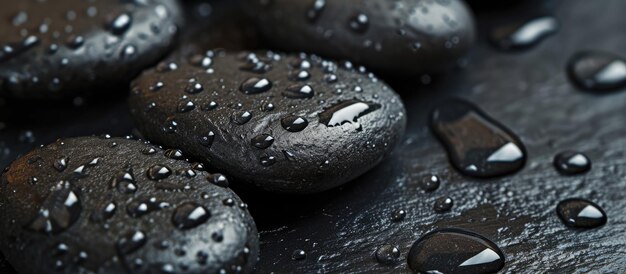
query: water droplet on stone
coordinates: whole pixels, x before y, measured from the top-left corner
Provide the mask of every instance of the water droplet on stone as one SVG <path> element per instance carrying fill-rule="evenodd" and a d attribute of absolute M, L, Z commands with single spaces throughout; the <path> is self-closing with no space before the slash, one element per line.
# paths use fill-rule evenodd
<path fill-rule="evenodd" d="M 116 17 L 111 21 L 110 26 L 111 32 L 115 35 L 120 35 L 126 32 L 130 27 L 132 23 L 132 19 L 130 15 L 131 14 L 123 13 Z"/>
<path fill-rule="evenodd" d="M 530 48 L 540 43 L 545 38 L 555 33 L 558 29 L 558 23 L 555 17 L 548 16 L 533 19 L 526 22 L 513 24 L 497 28 L 491 32 L 491 42 L 497 47 L 503 50 L 521 50 Z"/>
<path fill-rule="evenodd" d="M 395 263 L 398 259 L 400 255 L 400 253 L 399 249 L 395 246 L 389 244 L 385 244 L 377 248 L 377 249 L 375 253 L 376 259 L 379 263 L 383 264 L 388 265 Z"/>
<path fill-rule="evenodd" d="M 448 197 L 441 197 L 437 199 L 436 199 L 434 203 L 433 208 L 437 213 L 443 213 L 449 211 L 453 206 L 453 202 L 452 198 Z"/>
<path fill-rule="evenodd" d="M 272 87 L 272 83 L 269 79 L 263 78 L 251 77 L 242 83 L 239 90 L 245 94 L 257 94 L 269 91 Z"/>
<path fill-rule="evenodd" d="M 366 32 L 369 26 L 369 19 L 366 14 L 360 13 L 358 13 L 354 15 L 349 19 L 348 25 L 351 30 L 356 33 L 362 33 Z"/>
<path fill-rule="evenodd" d="M 224 175 L 220 174 L 213 174 L 213 175 L 208 177 L 207 179 L 212 183 L 218 186 L 223 187 L 228 187 L 229 185 L 229 183 L 227 179 Z"/>
<path fill-rule="evenodd" d="M 509 130 L 488 116 L 479 109 L 468 102 L 460 100 L 451 100 L 435 109 L 432 114 L 430 122 L 430 127 L 446 148 L 450 161 L 455 168 L 465 175 L 480 178 L 487 178 L 511 174 L 521 169 L 526 161 L 526 155 L 525 148 L 517 136 Z"/>
<path fill-rule="evenodd" d="M 116 176 L 111 180 L 111 187 L 116 189 L 121 193 L 131 194 L 136 192 L 138 187 L 137 187 L 135 179 L 131 169 L 129 168 L 128 170 L 123 172 Z"/>
<path fill-rule="evenodd" d="M 184 229 L 182 230 L 193 228 L 207 221 L 210 217 L 210 212 L 204 207 L 195 203 L 190 202 L 186 202 L 176 208 L 172 216 L 172 224 L 179 229 Z"/>
<path fill-rule="evenodd" d="M 308 122 L 305 118 L 300 116 L 291 115 L 281 119 L 281 124 L 284 129 L 291 132 L 298 132 L 303 130 L 308 126 Z"/>
<path fill-rule="evenodd" d="M 580 228 L 595 228 L 604 225 L 607 221 L 607 216 L 603 209 L 598 205 L 590 201 L 576 198 L 562 200 L 557 206 L 557 213 L 562 222 L 569 227 Z"/>
<path fill-rule="evenodd" d="M 69 184 L 70 183 L 62 182 L 53 189 L 43 202 L 37 214 L 25 227 L 26 229 L 44 234 L 57 234 L 65 230 L 77 221 L 81 214 L 82 208 L 79 198 L 78 193 L 70 189 Z"/>
<path fill-rule="evenodd" d="M 584 173 L 591 169 L 591 162 L 587 156 L 579 152 L 570 151 L 566 151 L 560 153 L 555 156 L 553 163 L 558 172 L 564 175 L 572 175 Z"/>
<path fill-rule="evenodd" d="M 251 113 L 248 111 L 243 111 L 233 114 L 231 117 L 231 121 L 235 124 L 239 125 L 243 125 L 250 121 L 252 117 L 252 113 Z"/>
<path fill-rule="evenodd" d="M 147 176 L 152 180 L 159 180 L 164 179 L 170 176 L 172 172 L 171 169 L 165 166 L 161 165 L 154 165 L 148 169 Z"/>
<path fill-rule="evenodd" d="M 441 229 L 427 234 L 414 243 L 409 252 L 407 260 L 409 266 L 414 272 L 423 273 L 495 273 L 504 268 L 505 260 L 504 255 L 501 251 L 493 242 L 482 236 L 468 231 L 457 229 Z"/>
<path fill-rule="evenodd" d="M 285 97 L 295 99 L 302 99 L 311 98 L 315 95 L 313 88 L 309 85 L 294 85 L 287 87 L 283 94 Z"/>
<path fill-rule="evenodd" d="M 274 141 L 273 137 L 267 134 L 262 134 L 253 138 L 251 141 L 252 146 L 253 146 L 260 149 L 265 149 L 272 145 Z"/>
<path fill-rule="evenodd" d="M 426 192 L 432 192 L 438 189 L 441 183 L 441 182 L 440 178 L 436 175 L 429 175 L 422 178 L 419 184 L 421 189 L 425 191 Z"/>
<path fill-rule="evenodd" d="M 298 249 L 293 252 L 291 257 L 293 261 L 294 260 L 302 260 L 306 259 L 306 252 L 304 250 Z"/>
<path fill-rule="evenodd" d="M 164 208 L 168 208 L 170 203 L 158 201 L 155 197 L 152 197 L 148 199 L 143 199 L 131 202 L 126 209 L 129 216 L 136 218 L 138 218 L 145 215 L 155 211 L 160 210 Z"/>
<path fill-rule="evenodd" d="M 329 127 L 339 126 L 345 123 L 352 123 L 357 122 L 357 119 L 378 109 L 381 107 L 379 104 L 368 103 L 355 100 L 348 100 L 336 104 L 326 109 L 321 113 L 319 114 L 320 122 L 321 123 Z"/>
<path fill-rule="evenodd" d="M 306 14 L 307 19 L 312 23 L 316 21 L 320 16 L 326 5 L 326 1 L 324 0 L 314 0 L 313 3 L 307 11 Z"/>
<path fill-rule="evenodd" d="M 260 164 L 265 167 L 267 167 L 271 166 L 275 164 L 277 160 L 276 159 L 274 156 L 264 156 L 260 158 Z"/>
<path fill-rule="evenodd" d="M 567 68 L 568 75 L 572 82 L 582 89 L 589 91 L 603 92 L 619 90 L 626 88 L 626 59 L 611 53 L 599 51 L 585 51 L 575 54 L 570 59 Z"/>
<path fill-rule="evenodd" d="M 67 167 L 68 160 L 66 159 L 68 158 L 61 157 L 63 158 L 56 159 L 53 164 L 53 166 L 56 170 L 60 172 L 64 171 Z"/>
<path fill-rule="evenodd" d="M 116 245 L 116 249 L 119 254 L 123 255 L 127 255 L 132 253 L 144 246 L 147 242 L 147 238 L 145 234 L 141 231 L 137 230 L 126 234 L 126 235 L 117 241 Z"/>
<path fill-rule="evenodd" d="M 402 209 L 399 209 L 392 212 L 391 216 L 391 220 L 394 222 L 398 222 L 404 220 L 404 219 L 406 215 L 406 211 Z"/>

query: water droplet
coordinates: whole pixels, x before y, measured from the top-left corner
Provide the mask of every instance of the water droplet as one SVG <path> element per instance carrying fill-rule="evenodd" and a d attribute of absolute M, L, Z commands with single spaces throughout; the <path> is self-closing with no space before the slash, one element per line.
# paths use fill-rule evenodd
<path fill-rule="evenodd" d="M 67 168 L 68 159 L 64 157 L 61 158 L 57 159 L 56 159 L 53 164 L 53 166 L 57 171 L 62 172 Z"/>
<path fill-rule="evenodd" d="M 285 97 L 295 99 L 300 99 L 311 98 L 315 95 L 313 88 L 309 85 L 293 85 L 288 87 L 287 87 L 285 91 L 282 93 Z"/>
<path fill-rule="evenodd" d="M 441 197 L 437 199 L 436 199 L 433 206 L 434 211 L 438 213 L 443 213 L 449 211 L 453 206 L 453 202 L 452 198 L 448 197 Z"/>
<path fill-rule="evenodd" d="M 73 35 L 72 37 L 71 35 L 67 41 L 67 46 L 72 49 L 77 49 L 84 45 L 85 41 L 84 37 L 82 36 Z"/>
<path fill-rule="evenodd" d="M 190 111 L 194 109 L 195 108 L 195 104 L 191 101 L 182 101 L 178 104 L 177 111 L 180 113 L 185 113 Z"/>
<path fill-rule="evenodd" d="M 308 126 L 308 122 L 305 118 L 300 116 L 291 115 L 281 119 L 281 124 L 284 129 L 291 132 L 298 132 L 303 130 Z"/>
<path fill-rule="evenodd" d="M 307 11 L 306 14 L 307 19 L 312 23 L 316 21 L 320 16 L 326 5 L 326 1 L 324 0 L 314 0 L 313 4 L 310 7 Z"/>
<path fill-rule="evenodd" d="M 147 176 L 152 180 L 159 180 L 164 179 L 170 176 L 172 172 L 171 169 L 165 166 L 161 165 L 154 165 L 148 169 Z"/>
<path fill-rule="evenodd" d="M 289 78 L 294 81 L 304 81 L 308 80 L 311 76 L 309 72 L 305 70 L 299 70 L 301 71 L 297 71 L 290 73 Z"/>
<path fill-rule="evenodd" d="M 167 149 L 164 153 L 165 156 L 172 159 L 182 160 L 185 159 L 183 154 L 181 150 L 177 149 Z"/>
<path fill-rule="evenodd" d="M 188 83 L 188 84 L 185 88 L 185 90 L 187 93 L 194 94 L 201 92 L 205 89 L 204 88 L 202 84 L 195 82 L 190 82 L 192 83 Z"/>
<path fill-rule="evenodd" d="M 620 90 L 626 88 L 626 59 L 611 53 L 599 51 L 584 51 L 576 54 L 571 57 L 567 67 L 569 78 L 580 88 L 584 90 L 602 92 Z"/>
<path fill-rule="evenodd" d="M 94 222 L 101 222 L 105 221 L 109 219 L 115 214 L 117 207 L 116 203 L 112 202 L 108 202 L 110 203 L 107 203 L 98 210 L 94 210 L 90 217 L 90 220 Z"/>
<path fill-rule="evenodd" d="M 455 168 L 465 175 L 480 178 L 486 178 L 507 175 L 520 170 L 526 162 L 526 155 L 525 148 L 517 136 L 469 102 L 458 100 L 451 100 L 438 107 L 433 111 L 430 122 L 431 128 L 446 148 L 450 161 Z"/>
<path fill-rule="evenodd" d="M 273 137 L 267 134 L 262 134 L 252 138 L 251 142 L 252 146 L 253 146 L 260 149 L 265 149 L 272 145 L 274 141 Z"/>
<path fill-rule="evenodd" d="M 376 259 L 379 263 L 387 265 L 394 264 L 398 259 L 400 255 L 400 253 L 399 249 L 395 246 L 389 244 L 385 244 L 377 248 L 376 253 L 375 252 Z"/>
<path fill-rule="evenodd" d="M 198 54 L 191 57 L 190 62 L 193 65 L 199 67 L 206 68 L 210 67 L 212 63 L 212 59 L 209 57 Z"/>
<path fill-rule="evenodd" d="M 148 199 L 143 199 L 132 202 L 126 207 L 128 215 L 132 217 L 137 218 L 158 210 L 170 207 L 169 203 L 165 202 L 158 201 L 155 197 L 152 197 Z"/>
<path fill-rule="evenodd" d="M 438 189 L 441 183 L 441 182 L 440 178 L 436 175 L 428 175 L 421 179 L 420 184 L 420 188 L 426 192 L 432 192 Z"/>
<path fill-rule="evenodd" d="M 558 23 L 555 17 L 548 16 L 533 19 L 526 22 L 513 24 L 497 28 L 491 32 L 491 42 L 497 47 L 503 50 L 521 50 L 530 48 L 540 43 L 545 38 L 555 33 L 558 29 Z"/>
<path fill-rule="evenodd" d="M 218 107 L 218 103 L 214 101 L 212 101 L 206 104 L 202 107 L 202 110 L 209 111 L 216 109 Z"/>
<path fill-rule="evenodd" d="M 360 13 L 358 13 L 354 15 L 349 19 L 348 25 L 351 30 L 356 33 L 362 33 L 366 32 L 369 26 L 369 19 L 366 14 Z"/>
<path fill-rule="evenodd" d="M 132 19 L 130 15 L 131 14 L 123 13 L 116 17 L 111 21 L 109 26 L 111 30 L 111 32 L 115 35 L 120 35 L 126 32 L 130 27 L 132 23 Z"/>
<path fill-rule="evenodd" d="M 587 156 L 581 153 L 572 151 L 566 151 L 560 153 L 556 155 L 553 162 L 555 167 L 561 174 L 566 175 L 572 175 L 584 173 L 591 169 L 591 162 Z"/>
<path fill-rule="evenodd" d="M 44 234 L 57 234 L 65 230 L 77 221 L 80 216 L 82 209 L 78 193 L 70 189 L 68 182 L 62 182 L 53 189 L 43 202 L 37 214 L 25 227 L 26 229 Z"/>
<path fill-rule="evenodd" d="M 116 189 L 121 193 L 131 194 L 136 192 L 137 188 L 136 182 L 131 168 L 128 168 L 127 170 L 114 177 L 111 181 L 111 187 Z"/>
<path fill-rule="evenodd" d="M 391 215 L 391 220 L 394 222 L 398 222 L 404 220 L 404 219 L 406 216 L 406 211 L 402 209 L 398 209 L 398 210 L 393 211 Z"/>
<path fill-rule="evenodd" d="M 345 123 L 350 123 L 357 122 L 357 119 L 378 109 L 382 106 L 378 105 L 380 104 L 368 103 L 355 100 L 348 100 L 346 101 L 340 102 L 326 109 L 321 113 L 319 114 L 320 122 L 321 123 L 329 127 L 339 126 Z"/>
<path fill-rule="evenodd" d="M 260 164 L 265 167 L 267 167 L 271 166 L 275 164 L 277 160 L 276 159 L 274 156 L 264 156 L 260 158 Z"/>
<path fill-rule="evenodd" d="M 496 273 L 504 267 L 505 260 L 504 255 L 498 247 L 493 242 L 482 236 L 468 231 L 457 229 L 441 229 L 427 234 L 414 243 L 410 250 L 407 258 L 409 267 L 414 271 L 420 273 Z"/>
<path fill-rule="evenodd" d="M 184 229 L 182 230 L 193 228 L 205 222 L 209 219 L 211 215 L 209 211 L 204 207 L 195 203 L 190 202 L 186 202 L 176 208 L 172 216 L 172 224 L 179 229 Z"/>
<path fill-rule="evenodd" d="M 124 255 L 130 254 L 144 246 L 147 242 L 147 238 L 144 232 L 138 230 L 126 234 L 126 235 L 117 241 L 116 245 L 116 249 L 119 254 Z"/>
<path fill-rule="evenodd" d="M 557 214 L 564 224 L 570 227 L 579 228 L 595 228 L 604 225 L 607 221 L 607 216 L 603 209 L 598 205 L 590 201 L 576 198 L 562 200 L 557 206 Z"/>
<path fill-rule="evenodd" d="M 201 136 L 199 139 L 200 144 L 205 147 L 211 147 L 213 143 L 215 138 L 215 134 L 213 131 L 209 131 L 209 133 L 205 136 Z"/>
<path fill-rule="evenodd" d="M 269 91 L 270 90 L 272 86 L 272 82 L 265 78 L 250 77 L 242 83 L 240 87 L 240 91 L 244 93 L 249 95 L 253 94 L 257 94 Z"/>
<path fill-rule="evenodd" d="M 306 252 L 304 250 L 298 249 L 293 252 L 291 257 L 293 261 L 298 260 L 302 260 L 306 259 Z"/>
<path fill-rule="evenodd" d="M 248 111 L 243 111 L 233 114 L 231 117 L 231 121 L 235 124 L 239 125 L 243 125 L 250 121 L 252 117 L 252 113 L 251 113 Z"/>
<path fill-rule="evenodd" d="M 207 178 L 210 182 L 218 186 L 223 187 L 228 187 L 229 185 L 229 183 L 227 179 L 224 175 L 220 174 L 213 174 Z"/>

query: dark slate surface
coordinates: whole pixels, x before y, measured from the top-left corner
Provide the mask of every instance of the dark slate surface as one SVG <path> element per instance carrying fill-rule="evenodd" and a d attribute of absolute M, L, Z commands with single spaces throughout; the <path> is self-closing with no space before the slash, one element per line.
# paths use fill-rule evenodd
<path fill-rule="evenodd" d="M 602 49 L 626 56 L 626 38 L 622 35 L 626 22 L 626 2 L 619 0 L 591 1 L 557 1 L 551 6 L 561 23 L 561 30 L 530 51 L 519 53 L 506 53 L 495 50 L 486 43 L 485 31 L 495 24 L 530 14 L 525 12 L 496 9 L 478 12 L 479 26 L 482 36 L 463 69 L 458 69 L 445 76 L 433 76 L 430 85 L 421 84 L 425 77 L 387 80 L 401 94 L 407 107 L 409 124 L 405 141 L 390 158 L 373 170 L 346 186 L 320 194 L 307 196 L 281 196 L 240 191 L 242 198 L 248 202 L 261 232 L 261 259 L 258 265 L 259 272 L 407 272 L 406 255 L 412 243 L 422 235 L 436 228 L 462 227 L 484 235 L 501 247 L 508 260 L 503 272 L 626 273 L 626 123 L 626 91 L 597 95 L 579 91 L 569 83 L 564 68 L 568 58 L 579 49 Z M 450 97 L 462 97 L 479 105 L 483 110 L 518 134 L 528 149 L 529 159 L 525 168 L 517 174 L 493 180 L 479 180 L 462 177 L 449 165 L 443 148 L 429 130 L 426 123 L 429 112 L 438 102 Z M 133 132 L 124 99 L 111 97 L 88 99 L 84 106 L 64 108 L 53 103 L 40 103 L 30 107 L 10 101 L 1 102 L 0 123 L 0 168 L 32 147 L 62 137 L 106 133 L 124 135 Z M 592 200 L 604 208 L 608 215 L 608 223 L 601 228 L 584 231 L 568 228 L 561 223 L 554 211 L 558 201 L 569 197 L 580 197 Z M 566 177 L 559 175 L 552 165 L 553 156 L 562 150 L 578 150 L 587 154 L 593 162 L 591 172 L 580 176 Z M 391 266 L 378 264 L 373 256 L 377 247 L 386 243 L 398 245 L 402 254 L 398 262 Z M 417 186 L 421 177 L 433 173 L 442 176 L 442 186 L 434 193 L 425 193 Z M 449 213 L 437 214 L 431 209 L 436 198 L 448 195 L 453 198 L 455 205 Z M 19 134 L 24 130 L 33 130 L 36 140 L 31 144 L 19 142 Z M 391 213 L 398 209 L 407 210 L 406 218 L 399 222 L 391 222 Z M 293 262 L 291 255 L 296 248 L 305 250 L 308 258 Z M 523 6 L 521 10 L 543 13 L 551 10 Z"/>

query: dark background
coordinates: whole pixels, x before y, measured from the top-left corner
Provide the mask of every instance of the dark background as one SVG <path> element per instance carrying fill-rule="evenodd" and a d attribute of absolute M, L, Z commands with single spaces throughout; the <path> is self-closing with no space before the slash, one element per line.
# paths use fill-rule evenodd
<path fill-rule="evenodd" d="M 407 272 L 406 255 L 412 243 L 422 235 L 436 228 L 461 227 L 480 233 L 498 244 L 507 257 L 503 272 L 626 273 L 626 118 L 626 91 L 603 94 L 595 94 L 579 91 L 569 83 L 564 69 L 569 57 L 579 50 L 598 49 L 626 56 L 626 1 L 618 0 L 589 1 L 585 0 L 564 1 L 517 1 L 515 5 L 505 7 L 484 1 L 473 1 L 480 35 L 477 45 L 461 66 L 445 75 L 399 79 L 383 77 L 402 97 L 408 112 L 408 128 L 405 140 L 390 158 L 370 172 L 342 187 L 320 194 L 304 196 L 284 196 L 243 191 L 238 192 L 250 206 L 261 234 L 261 257 L 257 269 L 261 272 Z M 51 143 L 55 138 L 108 133 L 116 137 L 134 133 L 124 96 L 113 90 L 95 97 L 81 98 L 71 102 L 22 102 L 0 99 L 0 169 L 19 155 L 41 144 Z M 428 112 L 442 100 L 451 97 L 461 97 L 475 103 L 497 120 L 506 125 L 520 137 L 528 149 L 529 159 L 525 168 L 514 175 L 492 180 L 479 180 L 462 177 L 449 164 L 444 150 L 427 127 Z M 561 22 L 560 31 L 529 51 L 515 53 L 498 51 L 489 45 L 486 35 L 491 28 L 514 20 L 552 13 Z M 555 212 L 557 201 L 572 197 L 582 197 L 600 204 L 608 215 L 608 223 L 603 227 L 584 231 L 568 228 L 560 222 Z M 576 150 L 586 153 L 593 162 L 593 169 L 584 175 L 570 177 L 560 176 L 552 166 L 553 155 L 564 150 Z M 402 253 L 395 265 L 381 265 L 374 258 L 376 248 L 384 244 L 397 245 Z M 433 193 L 424 193 L 418 186 L 419 180 L 427 174 L 438 174 L 443 180 L 441 187 Z M 434 200 L 443 196 L 452 196 L 455 205 L 449 213 L 437 214 L 432 209 Z M 391 213 L 399 208 L 408 212 L 401 222 L 391 222 Z M 290 256 L 298 248 L 307 252 L 306 260 L 294 261 Z"/>

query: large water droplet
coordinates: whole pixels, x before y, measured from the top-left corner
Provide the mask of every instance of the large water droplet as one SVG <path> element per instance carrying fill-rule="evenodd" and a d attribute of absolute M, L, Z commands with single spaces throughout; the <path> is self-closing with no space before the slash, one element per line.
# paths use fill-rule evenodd
<path fill-rule="evenodd" d="M 252 117 L 252 113 L 248 111 L 242 111 L 237 113 L 236 113 L 231 116 L 231 121 L 235 124 L 239 125 L 243 125 L 250 121 Z"/>
<path fill-rule="evenodd" d="M 131 14 L 123 13 L 113 19 L 110 23 L 110 28 L 112 33 L 116 35 L 120 35 L 126 32 L 130 27 L 132 23 L 132 19 L 130 15 Z"/>
<path fill-rule="evenodd" d="M 572 151 L 566 151 L 560 153 L 556 155 L 553 162 L 555 167 L 561 174 L 566 175 L 572 175 L 584 173 L 591 169 L 591 162 L 587 156 L 581 153 Z"/>
<path fill-rule="evenodd" d="M 568 74 L 572 82 L 582 89 L 590 91 L 613 91 L 626 88 L 626 61 L 621 57 L 611 53 L 599 51 L 584 51 L 576 54 L 571 57 L 567 67 Z"/>
<path fill-rule="evenodd" d="M 522 168 L 526 161 L 526 155 L 525 148 L 517 136 L 509 130 L 488 116 L 475 106 L 468 102 L 460 100 L 451 100 L 436 108 L 432 113 L 430 127 L 446 148 L 450 161 L 454 167 L 464 174 L 473 177 L 486 178 L 511 174 Z"/>
<path fill-rule="evenodd" d="M 430 192 L 434 191 L 438 189 L 441 183 L 441 182 L 440 178 L 436 175 L 429 175 L 422 178 L 419 183 L 420 188 L 426 192 Z"/>
<path fill-rule="evenodd" d="M 159 180 L 164 179 L 170 176 L 172 173 L 171 169 L 165 166 L 161 165 L 154 165 L 148 169 L 147 175 L 149 179 L 155 180 Z"/>
<path fill-rule="evenodd" d="M 68 182 L 62 182 L 53 189 L 44 201 L 36 216 L 25 226 L 26 229 L 45 234 L 57 234 L 65 230 L 77 221 L 81 213 L 82 209 L 78 193 L 71 189 Z"/>
<path fill-rule="evenodd" d="M 350 123 L 357 122 L 357 119 L 378 109 L 382 106 L 378 105 L 380 104 L 368 103 L 355 100 L 349 100 L 347 101 L 340 102 L 326 109 L 321 113 L 319 114 L 320 122 L 325 125 L 329 127 L 339 126 L 345 123 Z"/>
<path fill-rule="evenodd" d="M 491 36 L 491 40 L 494 45 L 503 50 L 521 50 L 530 48 L 536 45 L 544 39 L 554 33 L 558 30 L 558 21 L 553 17 L 547 16 L 533 19 L 523 23 L 518 23 L 498 28 L 492 31 Z"/>
<path fill-rule="evenodd" d="M 195 203 L 190 202 L 186 202 L 176 208 L 172 216 L 172 222 L 177 228 L 182 229 L 188 229 L 193 228 L 205 222 L 209 219 L 211 215 L 209 211 L 204 207 Z"/>
<path fill-rule="evenodd" d="M 293 85 L 288 87 L 287 87 L 285 91 L 282 93 L 285 97 L 295 99 L 300 99 L 311 98 L 315 95 L 313 88 L 309 85 Z"/>
<path fill-rule="evenodd" d="M 116 245 L 116 249 L 118 253 L 122 255 L 126 255 L 131 253 L 137 250 L 145 245 L 147 241 L 147 238 L 144 232 L 138 230 L 126 234 L 122 238 L 117 241 Z"/>
<path fill-rule="evenodd" d="M 607 221 L 607 216 L 603 209 L 598 205 L 590 201 L 576 198 L 562 200 L 557 206 L 557 214 L 564 224 L 571 227 L 580 228 L 595 228 L 604 225 Z"/>
<path fill-rule="evenodd" d="M 114 177 L 111 181 L 111 186 L 112 188 L 116 188 L 119 192 L 129 194 L 136 192 L 137 188 L 136 182 L 134 176 L 132 172 L 132 169 L 129 168 L 128 170 L 121 173 Z"/>
<path fill-rule="evenodd" d="M 253 146 L 260 149 L 265 149 L 272 145 L 274 141 L 273 137 L 267 134 L 262 134 L 253 138 L 251 141 L 252 146 Z"/>
<path fill-rule="evenodd" d="M 272 86 L 272 82 L 265 78 L 250 77 L 242 83 L 239 90 L 245 94 L 257 94 L 269 91 L 270 90 Z"/>
<path fill-rule="evenodd" d="M 407 260 L 410 268 L 414 271 L 420 273 L 496 273 L 504 267 L 505 260 L 504 255 L 498 247 L 491 241 L 477 234 L 471 232 L 458 229 L 441 229 L 427 234 L 414 243 L 409 252 Z"/>
<path fill-rule="evenodd" d="M 300 116 L 291 115 L 281 119 L 281 123 L 282 127 L 288 131 L 293 132 L 298 132 L 303 130 L 308 126 L 308 122 L 305 118 Z"/>

